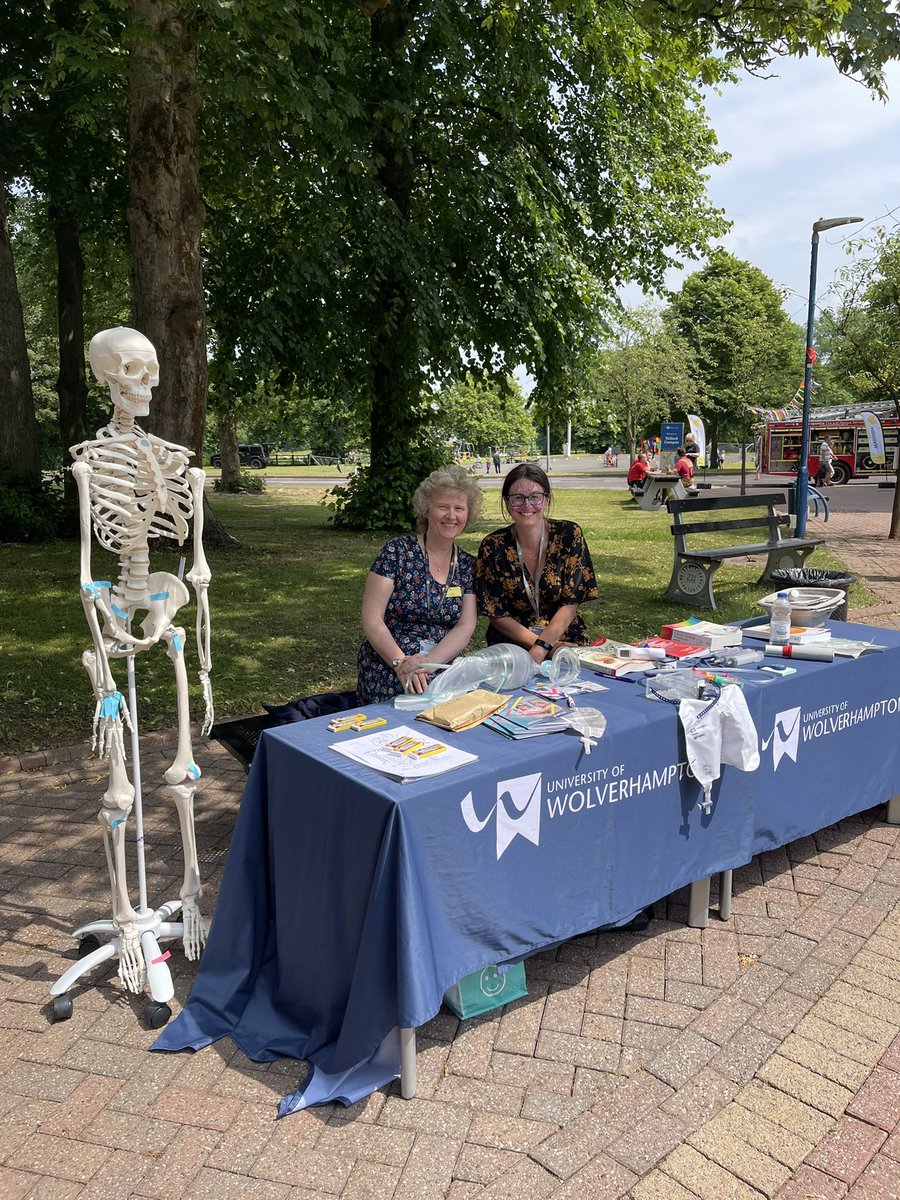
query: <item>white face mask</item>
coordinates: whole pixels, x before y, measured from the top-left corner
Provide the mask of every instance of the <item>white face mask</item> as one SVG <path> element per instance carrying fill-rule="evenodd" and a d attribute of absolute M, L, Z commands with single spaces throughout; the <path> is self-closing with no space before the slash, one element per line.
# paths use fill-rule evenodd
<path fill-rule="evenodd" d="M 688 762 L 695 777 L 705 790 L 702 805 L 708 813 L 712 805 L 711 791 L 713 782 L 720 777 L 722 765 L 733 765 L 744 771 L 754 771 L 759 767 L 758 735 L 742 691 L 738 686 L 725 686 L 719 699 L 713 703 L 708 700 L 681 699 L 678 707 L 679 717 L 684 730 Z"/>

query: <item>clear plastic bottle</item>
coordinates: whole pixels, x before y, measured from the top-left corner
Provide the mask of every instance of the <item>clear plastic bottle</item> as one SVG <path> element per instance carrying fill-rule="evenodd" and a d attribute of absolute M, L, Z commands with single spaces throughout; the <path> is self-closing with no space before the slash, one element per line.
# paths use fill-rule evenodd
<path fill-rule="evenodd" d="M 770 611 L 770 630 L 769 643 L 775 645 L 783 645 L 789 643 L 791 624 L 792 606 L 791 601 L 786 591 L 782 591 L 777 594 Z"/>

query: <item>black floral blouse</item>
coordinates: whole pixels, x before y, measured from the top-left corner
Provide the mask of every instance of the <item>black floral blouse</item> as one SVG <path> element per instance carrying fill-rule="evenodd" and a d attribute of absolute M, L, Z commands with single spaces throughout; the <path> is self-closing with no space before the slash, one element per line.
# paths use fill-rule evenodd
<path fill-rule="evenodd" d="M 591 557 L 582 529 L 573 522 L 549 519 L 547 544 L 539 591 L 541 624 L 546 624 L 561 606 L 581 603 L 597 599 L 598 593 Z M 530 629 L 535 622 L 535 614 L 525 589 L 517 550 L 514 525 L 510 525 L 486 536 L 481 543 L 476 562 L 475 585 L 479 613 L 492 617 L 511 617 Z M 583 617 L 578 614 L 561 639 L 577 643 L 587 641 Z M 507 639 L 492 626 L 488 626 L 486 638 L 488 644 L 497 644 Z"/>

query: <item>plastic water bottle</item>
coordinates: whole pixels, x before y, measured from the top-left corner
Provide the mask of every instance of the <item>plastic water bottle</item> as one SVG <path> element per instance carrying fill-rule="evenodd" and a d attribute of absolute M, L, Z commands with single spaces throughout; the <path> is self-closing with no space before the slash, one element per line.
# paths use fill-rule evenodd
<path fill-rule="evenodd" d="M 775 645 L 783 645 L 789 642 L 791 625 L 792 605 L 787 592 L 783 591 L 778 593 L 776 598 L 771 607 L 770 622 L 770 630 L 769 643 Z"/>

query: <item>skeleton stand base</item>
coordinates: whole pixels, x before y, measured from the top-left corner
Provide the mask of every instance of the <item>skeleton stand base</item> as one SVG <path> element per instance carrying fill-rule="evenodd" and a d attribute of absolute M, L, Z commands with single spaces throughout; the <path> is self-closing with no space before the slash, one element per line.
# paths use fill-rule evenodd
<path fill-rule="evenodd" d="M 183 904 L 180 899 L 168 901 L 155 910 L 148 908 L 142 809 L 142 796 L 134 662 L 134 656 L 127 658 L 129 707 L 131 719 L 131 742 L 134 795 L 133 813 L 135 822 L 139 899 L 136 921 L 146 973 L 146 985 L 151 997 L 146 1001 L 144 1015 L 149 1028 L 162 1028 L 172 1015 L 167 1001 L 172 999 L 174 990 L 165 952 L 161 951 L 159 942 L 183 937 L 183 923 L 171 921 Z M 69 990 L 81 976 L 118 955 L 120 941 L 117 927 L 111 919 L 93 921 L 75 930 L 72 936 L 79 940 L 79 959 L 50 988 L 53 1021 L 68 1020 L 72 1015 L 74 1004 Z"/>

